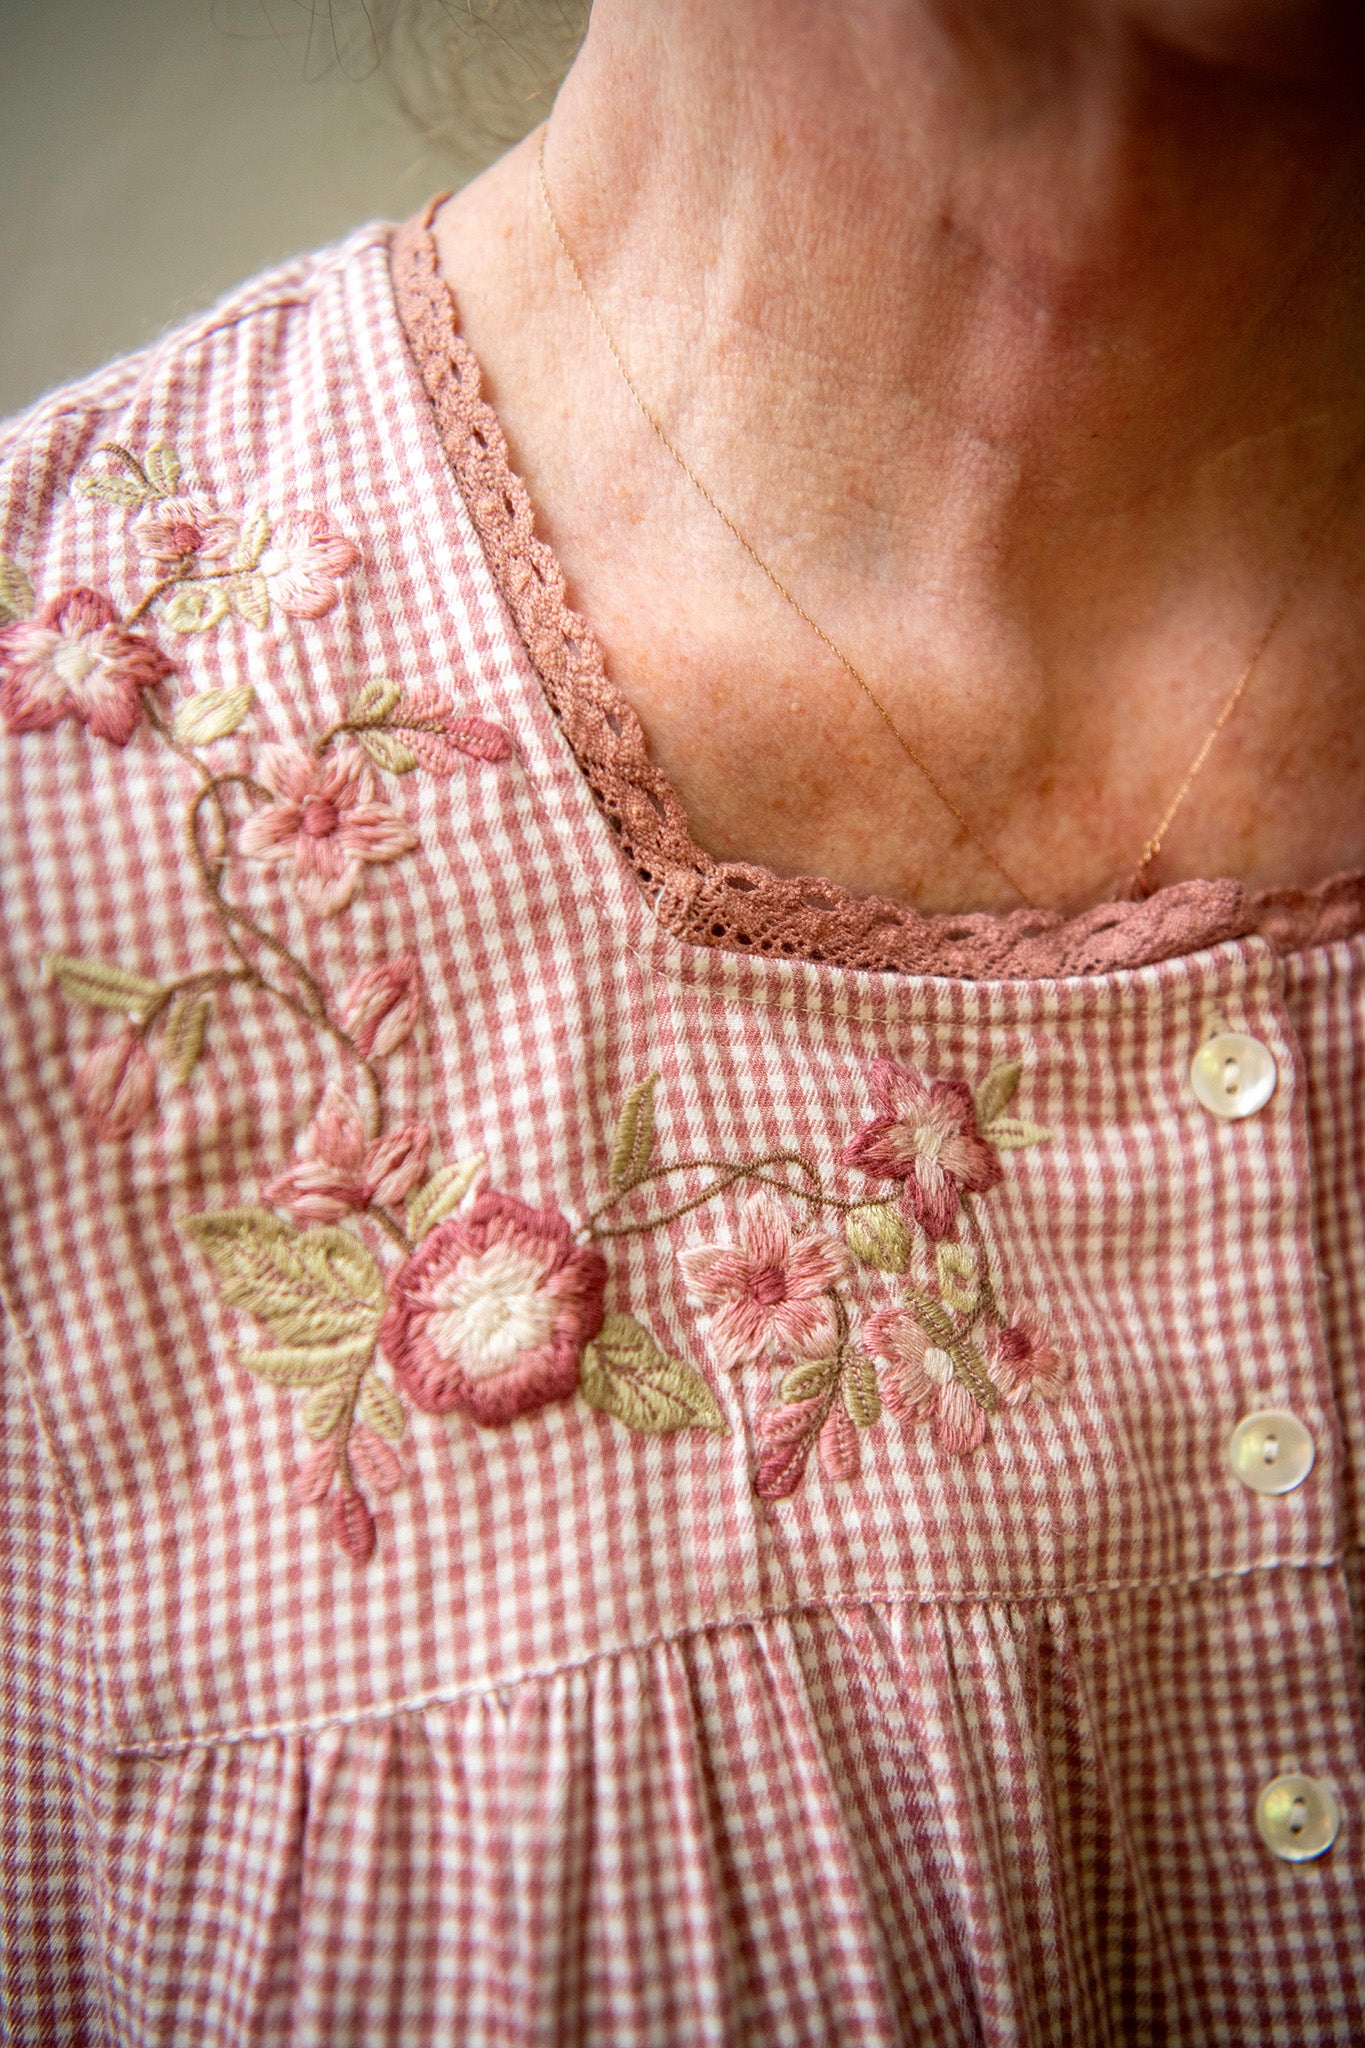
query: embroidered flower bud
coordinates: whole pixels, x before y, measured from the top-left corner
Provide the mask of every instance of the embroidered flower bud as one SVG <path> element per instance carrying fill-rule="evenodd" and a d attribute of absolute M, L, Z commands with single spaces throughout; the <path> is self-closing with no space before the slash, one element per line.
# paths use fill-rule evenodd
<path fill-rule="evenodd" d="M 377 1141 L 366 1153 L 364 1163 L 364 1182 L 369 1200 L 388 1206 L 398 1205 L 425 1176 L 430 1148 L 430 1131 L 425 1121 L 403 1126 Z"/>
<path fill-rule="evenodd" d="M 151 1109 L 155 1099 L 155 1070 L 140 1034 L 127 1029 L 114 1038 L 101 1042 L 83 1063 L 76 1078 L 75 1092 L 99 1139 L 109 1142 L 125 1140 Z"/>
<path fill-rule="evenodd" d="M 293 1497 L 298 1504 L 311 1504 L 321 1501 L 329 1491 L 336 1473 L 337 1463 L 337 1446 L 332 1438 L 309 1446 L 298 1460 L 292 1487 Z"/>
<path fill-rule="evenodd" d="M 352 1431 L 348 1446 L 348 1457 L 357 1476 L 375 1492 L 385 1494 L 397 1489 L 404 1477 L 403 1465 L 394 1450 L 363 1423 Z"/>
<path fill-rule="evenodd" d="M 850 1211 L 846 1220 L 845 1232 L 850 1251 L 861 1264 L 889 1273 L 903 1273 L 909 1264 L 911 1242 L 908 1228 L 897 1210 L 888 1204 L 871 1204 Z"/>
<path fill-rule="evenodd" d="M 344 1487 L 334 1495 L 330 1515 L 332 1534 L 343 1551 L 357 1564 L 365 1563 L 373 1553 L 376 1543 L 376 1531 L 373 1516 L 359 1491 Z"/>
<path fill-rule="evenodd" d="M 415 956 L 409 954 L 365 972 L 351 985 L 341 1004 L 340 1021 L 363 1059 L 384 1057 L 398 1049 L 410 1036 L 422 1001 Z"/>

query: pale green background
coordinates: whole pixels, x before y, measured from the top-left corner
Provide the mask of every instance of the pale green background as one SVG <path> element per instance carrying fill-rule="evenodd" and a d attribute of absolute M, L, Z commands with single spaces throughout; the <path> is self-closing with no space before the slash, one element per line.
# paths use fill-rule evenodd
<path fill-rule="evenodd" d="M 0 0 L 0 418 L 50 388 L 148 340 L 255 271 L 376 217 L 405 218 L 432 192 L 455 181 L 450 164 L 428 150 L 399 110 L 366 35 L 362 0 L 309 0 Z"/>

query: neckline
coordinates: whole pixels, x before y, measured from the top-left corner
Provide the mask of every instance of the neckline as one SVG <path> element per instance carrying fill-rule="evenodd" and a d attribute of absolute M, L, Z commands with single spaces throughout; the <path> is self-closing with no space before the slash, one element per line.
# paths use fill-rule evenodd
<path fill-rule="evenodd" d="M 925 913 L 894 899 L 862 895 L 818 877 L 782 877 L 757 864 L 717 860 L 694 842 L 684 805 L 652 760 L 638 715 L 610 677 L 591 627 L 568 603 L 563 569 L 537 533 L 530 497 L 510 461 L 501 424 L 483 395 L 480 367 L 460 332 L 454 296 L 442 275 L 430 224 L 438 199 L 393 234 L 390 261 L 396 308 L 408 346 L 430 401 L 445 458 L 468 510 L 495 582 L 581 774 L 662 927 L 678 940 L 705 948 L 866 971 L 982 979 L 1060 978 L 1137 968 L 1232 940 L 1258 936 L 1281 954 L 1352 938 L 1365 929 L 1365 872 L 1339 874 L 1311 887 L 1250 891 L 1233 878 L 1169 884 L 1143 900 L 1101 904 L 1075 915 L 1049 911 Z"/>

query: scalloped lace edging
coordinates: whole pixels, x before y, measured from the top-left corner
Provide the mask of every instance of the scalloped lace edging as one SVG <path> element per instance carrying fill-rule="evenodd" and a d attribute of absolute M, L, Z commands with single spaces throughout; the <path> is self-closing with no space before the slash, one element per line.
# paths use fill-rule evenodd
<path fill-rule="evenodd" d="M 1340 874 L 1310 889 L 1248 890 L 1235 880 L 1190 881 L 1165 887 L 1143 901 L 1102 904 L 1077 915 L 1035 910 L 924 914 L 896 900 L 857 894 L 825 879 L 781 877 L 758 865 L 717 861 L 696 844 L 677 793 L 651 760 L 640 719 L 606 674 L 602 653 L 588 625 L 568 604 L 562 570 L 548 545 L 536 537 L 530 496 L 511 465 L 500 422 L 482 395 L 479 365 L 462 337 L 429 226 L 435 203 L 395 233 L 391 261 L 397 311 L 433 409 L 441 442 L 494 577 L 585 780 L 664 927 L 681 940 L 703 947 L 818 962 L 844 968 L 980 979 L 1061 977 L 1137 967 L 1255 934 L 1283 953 L 1334 942 L 1365 930 L 1365 873 Z"/>

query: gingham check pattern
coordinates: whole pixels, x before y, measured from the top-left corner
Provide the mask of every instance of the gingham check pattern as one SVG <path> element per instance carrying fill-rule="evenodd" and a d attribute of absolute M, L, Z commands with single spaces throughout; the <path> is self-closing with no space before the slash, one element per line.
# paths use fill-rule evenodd
<path fill-rule="evenodd" d="M 435 682 L 515 736 L 509 767 L 402 788 L 422 850 L 374 874 L 351 913 L 310 928 L 269 876 L 253 884 L 329 988 L 406 949 L 421 957 L 429 1021 L 403 1065 L 394 1115 L 430 1118 L 444 1160 L 486 1151 L 494 1186 L 580 1219 L 604 1188 L 611 1127 L 626 1089 L 656 1069 L 661 1138 L 679 1156 L 802 1148 L 826 1175 L 871 1109 L 866 1072 L 878 1054 L 975 1082 L 1000 1058 L 1023 1058 L 1026 1113 L 1056 1136 L 1011 1160 L 990 1209 L 1005 1299 L 1044 1312 L 1074 1366 L 1065 1398 L 1012 1412 L 970 1460 L 944 1460 L 928 1433 L 888 1426 L 864 1437 L 864 1477 L 765 1505 L 752 1492 L 757 1375 L 718 1373 L 673 1263 L 696 1221 L 613 1246 L 608 1298 L 708 1372 L 732 1430 L 646 1439 L 573 1402 L 495 1432 L 458 1422 L 415 1430 L 415 1475 L 383 1508 L 378 1554 L 357 1570 L 286 1495 L 296 1450 L 289 1403 L 234 1365 L 239 1326 L 178 1226 L 184 1215 L 259 1198 L 330 1077 L 324 1052 L 263 1004 L 224 1004 L 195 1080 L 124 1147 L 93 1144 L 71 1094 L 96 1023 L 41 980 L 43 952 L 98 955 L 165 976 L 219 957 L 180 852 L 181 771 L 162 749 L 93 742 L 74 726 L 2 741 L 6 1345 L 0 1545 L 0 1927 L 4 2030 L 16 2040 L 133 2043 L 1030 2043 L 1345 2043 L 1365 2038 L 1365 1788 L 1354 1594 L 1361 1523 L 1365 939 L 1282 959 L 1255 938 L 1155 966 L 1068 981 L 971 982 L 865 974 L 682 946 L 656 924 L 552 717 L 452 480 L 393 302 L 385 230 L 251 285 L 199 325 L 30 413 L 5 436 L 0 543 L 45 594 L 86 581 L 126 599 L 143 577 L 124 519 L 71 494 L 72 475 L 99 441 L 176 443 L 194 489 L 223 507 L 326 507 L 364 556 L 334 612 L 174 643 L 196 687 L 250 680 L 272 736 L 317 730 L 366 676 Z M 1271 1047 L 1281 1082 L 1269 1107 L 1238 1125 L 1210 1119 L 1189 1091 L 1189 1059 L 1216 1017 Z M 1331 1854 L 1299 1869 L 1272 1860 L 1250 1825 L 1259 1786 L 1291 1768 L 1331 1783 L 1347 1818 Z M 1318 1444 L 1311 1480 L 1279 1501 L 1245 1492 L 1223 1462 L 1236 1419 L 1265 1404 L 1292 1407 Z"/>

